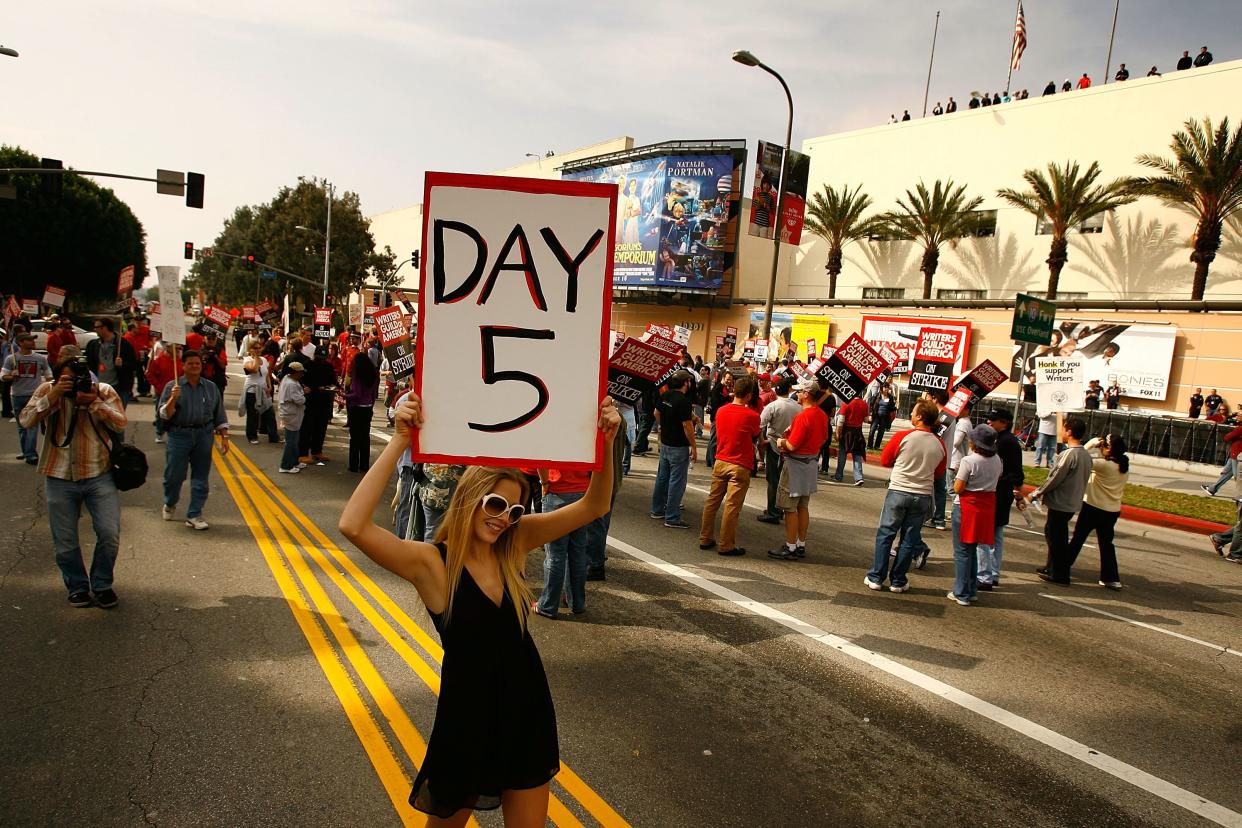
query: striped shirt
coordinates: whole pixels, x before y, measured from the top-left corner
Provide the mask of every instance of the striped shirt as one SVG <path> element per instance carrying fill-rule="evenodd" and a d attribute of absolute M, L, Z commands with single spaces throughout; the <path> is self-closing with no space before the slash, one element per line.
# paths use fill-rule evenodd
<path fill-rule="evenodd" d="M 75 410 L 74 394 L 62 395 L 58 409 L 48 396 L 54 386 L 53 382 L 46 382 L 38 388 L 20 416 L 22 427 L 35 428 L 40 420 L 45 420 L 47 426 L 37 470 L 45 476 L 74 481 L 96 477 L 109 471 L 109 452 L 92 424 L 92 418 L 102 433 L 107 427 L 116 432 L 123 432 L 127 426 L 128 419 L 118 394 L 109 384 L 98 383 L 98 399 L 88 407 L 78 409 L 72 437 L 64 448 L 57 445 L 65 442 L 65 431 Z"/>

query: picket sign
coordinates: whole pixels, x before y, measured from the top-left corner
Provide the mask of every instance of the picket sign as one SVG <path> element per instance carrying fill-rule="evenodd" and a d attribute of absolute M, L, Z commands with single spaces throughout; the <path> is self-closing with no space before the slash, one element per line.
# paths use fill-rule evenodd
<path fill-rule="evenodd" d="M 606 389 L 617 187 L 603 184 L 430 172 L 426 174 L 414 389 L 423 399 L 424 425 L 414 433 L 414 461 L 597 470 L 603 463 L 604 442 L 596 425 L 598 408 Z"/>

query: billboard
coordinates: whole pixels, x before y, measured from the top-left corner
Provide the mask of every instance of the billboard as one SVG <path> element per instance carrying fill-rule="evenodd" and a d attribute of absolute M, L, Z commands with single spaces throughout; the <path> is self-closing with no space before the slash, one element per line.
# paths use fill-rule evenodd
<path fill-rule="evenodd" d="M 1168 395 L 1174 351 L 1178 330 L 1170 325 L 1147 325 L 1105 322 L 1101 320 L 1063 320 L 1053 328 L 1050 345 L 1015 344 L 1009 378 L 1015 382 L 1022 376 L 1026 384 L 1035 384 L 1035 363 L 1040 358 L 1077 356 L 1083 359 L 1083 375 L 1084 391 L 1091 380 L 1098 380 L 1104 388 L 1117 381 L 1123 397 L 1164 401 Z"/>
<path fill-rule="evenodd" d="M 969 348 L 970 321 L 917 317 L 871 316 L 864 315 L 862 319 L 861 337 L 878 352 L 886 345 L 898 356 L 892 367 L 892 374 L 908 374 L 923 328 L 930 328 L 960 332 L 952 367 L 952 376 L 959 376 L 963 373 Z"/>
<path fill-rule="evenodd" d="M 820 313 L 796 313 L 774 310 L 772 317 L 771 332 L 768 350 L 768 358 L 775 361 L 784 358 L 790 351 L 805 363 L 817 355 L 807 351 L 806 347 L 812 340 L 817 343 L 828 343 L 831 326 L 831 316 Z M 762 334 L 764 318 L 764 309 L 751 310 L 749 321 L 749 338 L 759 338 Z"/>
<path fill-rule="evenodd" d="M 782 178 L 780 169 L 783 150 L 782 145 L 759 141 L 752 191 L 752 200 L 747 229 L 750 235 L 769 239 L 773 238 L 775 221 Z M 788 163 L 783 181 L 784 197 L 784 219 L 780 226 L 780 242 L 799 244 L 803 227 L 810 165 L 810 156 L 792 150 L 788 155 Z"/>
<path fill-rule="evenodd" d="M 623 161 L 606 166 L 563 172 L 564 180 L 615 184 L 618 190 L 613 267 L 614 286 L 641 286 L 716 291 L 722 286 L 726 272 L 733 268 L 736 248 L 740 169 L 732 154 L 724 150 L 718 154 L 662 155 Z"/>

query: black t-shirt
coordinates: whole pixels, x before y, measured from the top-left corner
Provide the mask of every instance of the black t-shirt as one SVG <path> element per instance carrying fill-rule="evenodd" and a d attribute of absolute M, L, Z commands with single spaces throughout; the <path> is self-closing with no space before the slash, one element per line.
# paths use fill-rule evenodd
<path fill-rule="evenodd" d="M 1109 409 L 1114 409 L 1118 406 L 1121 393 L 1119 388 L 1115 388 L 1111 386 L 1104 391 L 1106 404 Z"/>
<path fill-rule="evenodd" d="M 658 405 L 661 426 L 660 431 L 660 440 L 662 444 L 672 447 L 684 447 L 689 446 L 683 423 L 692 420 L 693 416 L 690 401 L 685 395 L 678 391 L 671 390 L 664 393 L 660 398 Z"/>
<path fill-rule="evenodd" d="M 1199 412 L 1200 412 L 1204 402 L 1204 397 L 1200 394 L 1195 394 L 1191 396 L 1189 403 L 1191 411 L 1193 416 L 1198 416 Z"/>
<path fill-rule="evenodd" d="M 1215 413 L 1216 409 L 1223 403 L 1223 398 L 1217 394 L 1212 394 L 1207 396 L 1205 401 L 1209 414 Z"/>
<path fill-rule="evenodd" d="M 1094 389 L 1089 389 L 1086 393 L 1085 404 L 1085 408 L 1089 410 L 1094 410 L 1099 409 L 1100 403 L 1100 392 Z"/>

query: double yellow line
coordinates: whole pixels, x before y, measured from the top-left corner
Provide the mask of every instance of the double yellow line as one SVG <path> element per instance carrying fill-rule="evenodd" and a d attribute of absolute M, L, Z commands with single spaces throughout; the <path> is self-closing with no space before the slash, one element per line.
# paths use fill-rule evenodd
<path fill-rule="evenodd" d="M 426 744 L 325 591 L 308 559 L 347 599 L 436 696 L 441 682 L 437 668 L 443 659 L 442 647 L 323 533 L 235 444 L 227 456 L 213 450 L 216 468 L 237 505 L 293 615 L 359 739 L 403 825 L 423 826 L 426 819 L 407 804 L 412 779 L 405 767 L 419 768 L 425 757 Z M 563 762 L 554 781 L 602 827 L 628 826 L 627 822 Z M 583 824 L 555 793 L 551 796 L 549 815 L 556 826 L 580 828 Z M 344 664 L 349 665 L 396 740 L 405 759 L 400 756 Z M 416 651 L 389 621 L 389 617 L 423 652 Z"/>

